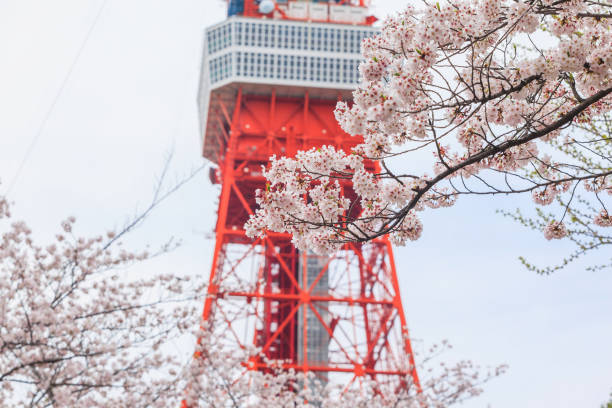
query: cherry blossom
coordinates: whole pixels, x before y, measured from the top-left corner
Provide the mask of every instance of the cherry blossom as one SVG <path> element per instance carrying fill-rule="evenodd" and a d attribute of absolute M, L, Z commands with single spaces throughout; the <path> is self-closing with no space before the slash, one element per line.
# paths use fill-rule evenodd
<path fill-rule="evenodd" d="M 57 407 L 92 406 L 166 407 L 173 397 L 177 402 L 182 394 L 181 376 L 186 356 L 168 352 L 168 344 L 191 330 L 198 323 L 195 319 L 201 306 L 203 286 L 177 274 L 152 274 L 143 277 L 131 274 L 129 268 L 136 263 L 147 262 L 171 248 L 164 246 L 157 253 L 124 250 L 119 239 L 127 230 L 112 231 L 95 237 L 81 237 L 76 234 L 76 220 L 73 216 L 66 219 L 53 240 L 45 245 L 37 243 L 33 232 L 24 221 L 12 221 L 9 204 L 4 197 L 0 197 L 0 355 L 0 406 Z"/>
<path fill-rule="evenodd" d="M 273 158 L 265 173 L 270 186 L 258 196 L 259 208 L 246 226 L 251 237 L 269 231 L 290 232 L 298 248 L 330 253 L 349 241 L 363 242 L 390 233 L 397 245 L 420 237 L 422 228 L 417 212 L 451 206 L 463 195 L 530 194 L 536 206 L 550 205 L 557 201 L 566 203 L 557 216 L 560 220 L 578 193 L 598 195 L 591 200 L 599 207 L 589 221 L 595 227 L 603 226 L 596 216 L 605 204 L 603 192 L 611 193 L 609 164 L 598 165 L 598 160 L 609 161 L 609 155 L 592 148 L 596 144 L 608 146 L 612 101 L 612 7 L 606 3 L 587 0 L 535 1 L 453 0 L 412 6 L 384 20 L 379 34 L 362 42 L 361 80 L 350 102 L 338 102 L 335 117 L 344 131 L 362 141 L 348 153 L 329 146 L 298 153 L 294 158 Z M 566 235 L 559 222 L 544 229 L 546 238 L 560 238 Z M 430 151 L 432 159 L 425 167 L 410 159 L 422 151 Z M 403 157 L 404 165 L 390 164 L 395 157 Z"/>
<path fill-rule="evenodd" d="M 597 225 L 603 227 L 608 227 L 612 226 L 612 217 L 608 214 L 607 210 L 601 210 L 601 212 L 595 217 L 593 222 Z"/>
<path fill-rule="evenodd" d="M 566 227 L 564 223 L 560 221 L 553 221 L 548 224 L 544 230 L 544 234 L 545 238 L 549 240 L 554 239 L 559 239 L 563 238 L 567 235 L 567 231 Z"/>
<path fill-rule="evenodd" d="M 123 229 L 88 238 L 77 236 L 78 226 L 75 217 L 64 219 L 56 236 L 46 244 L 37 244 L 34 233 L 25 222 L 12 220 L 8 201 L 0 197 L 0 344 L 0 406 L 57 407 L 163 407 L 184 405 L 190 407 L 313 407 L 338 408 L 347 406 L 420 408 L 424 406 L 447 407 L 480 394 L 484 383 L 506 371 L 503 365 L 484 373 L 469 360 L 431 370 L 424 368 L 420 388 L 407 376 L 402 390 L 386 387 L 362 376 L 350 390 L 337 381 L 321 382 L 311 373 L 306 374 L 283 369 L 283 362 L 268 360 L 254 347 L 239 349 L 228 346 L 218 320 L 224 316 L 213 316 L 205 322 L 197 321 L 207 287 L 175 272 L 132 276 L 129 268 L 136 263 L 149 262 L 169 249 L 165 246 L 155 253 L 124 250 L 120 240 L 135 224 L 129 224 Z M 335 163 L 312 161 L 309 165 L 319 171 L 346 165 L 350 168 L 360 168 L 361 160 L 341 155 Z M 400 233 L 413 240 L 420 232 L 420 222 L 411 214 Z M 314 200 L 331 193 L 334 189 L 323 182 L 312 194 Z M 255 371 L 249 363 L 254 360 L 266 363 L 267 371 Z M 220 283 L 220 291 L 244 290 L 239 282 L 228 287 Z M 190 346 L 176 350 L 176 342 L 187 341 Z M 387 191 L 391 197 L 400 197 L 403 191 Z M 327 245 L 330 237 L 321 237 L 321 245 Z M 438 355 L 440 350 L 434 346 L 431 355 Z M 285 183 L 299 181 L 286 176 Z M 336 209 L 321 209 L 334 215 Z M 337 156 L 329 148 L 326 154 Z M 429 361 L 430 357 L 424 356 L 420 361 Z"/>
<path fill-rule="evenodd" d="M 212 330 L 202 330 L 199 334 L 201 340 L 196 353 L 197 357 L 184 373 L 190 381 L 185 394 L 184 407 L 213 407 L 224 406 L 237 408 L 248 407 L 283 407 L 324 408 L 366 407 L 397 408 L 450 407 L 481 394 L 483 384 L 503 374 L 507 368 L 504 364 L 484 371 L 473 363 L 465 360 L 454 364 L 446 364 L 438 357 L 452 347 L 445 341 L 432 347 L 421 357 L 421 361 L 430 361 L 429 365 L 420 371 L 431 373 L 422 383 L 420 389 L 415 386 L 410 375 L 405 378 L 403 387 L 398 388 L 396 384 L 385 384 L 366 377 L 359 377 L 355 382 L 357 386 L 347 388 L 346 384 L 318 379 L 312 372 L 306 374 L 282 369 L 282 362 L 266 360 L 256 349 L 234 350 L 223 345 L 222 336 L 215 336 Z M 268 372 L 252 370 L 248 362 L 254 359 L 265 361 L 269 368 Z"/>

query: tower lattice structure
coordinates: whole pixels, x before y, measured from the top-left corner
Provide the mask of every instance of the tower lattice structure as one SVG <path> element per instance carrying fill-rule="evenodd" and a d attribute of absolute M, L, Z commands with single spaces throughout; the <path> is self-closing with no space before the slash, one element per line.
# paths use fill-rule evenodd
<path fill-rule="evenodd" d="M 322 381 L 335 381 L 350 387 L 369 377 L 379 383 L 400 386 L 409 378 L 419 387 L 401 298 L 392 247 L 387 237 L 365 244 L 347 244 L 335 254 L 324 257 L 296 250 L 287 234 L 269 232 L 264 238 L 253 240 L 246 236 L 243 225 L 256 208 L 255 190 L 266 188 L 261 166 L 266 166 L 271 156 L 294 156 L 297 151 L 329 144 L 349 152 L 360 140 L 343 133 L 332 114 L 337 100 L 351 100 L 351 91 L 357 83 L 361 40 L 377 32 L 364 1 L 277 1 L 272 12 L 264 15 L 259 12 L 261 3 L 255 0 L 230 0 L 227 20 L 208 28 L 205 35 L 199 102 L 204 157 L 218 166 L 210 175 L 213 182 L 221 185 L 215 236 L 216 240 L 208 290 L 203 312 L 204 325 L 230 347 L 243 350 L 254 345 L 262 354 L 252 356 L 245 366 L 257 370 L 268 370 L 267 361 L 279 361 L 284 368 L 313 373 Z M 345 191 L 350 196 L 350 185 L 344 185 Z"/>

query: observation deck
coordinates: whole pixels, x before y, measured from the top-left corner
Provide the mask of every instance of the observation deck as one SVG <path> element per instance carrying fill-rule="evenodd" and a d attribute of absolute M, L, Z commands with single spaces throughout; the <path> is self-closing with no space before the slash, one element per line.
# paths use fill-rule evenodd
<path fill-rule="evenodd" d="M 220 111 L 222 102 L 229 116 L 234 107 L 235 96 L 239 87 L 244 93 L 269 95 L 273 89 L 277 96 L 303 96 L 307 91 L 310 98 L 331 99 L 350 99 L 352 91 L 358 83 L 358 65 L 361 60 L 360 47 L 362 39 L 374 35 L 379 30 L 368 25 L 245 17 L 236 15 L 207 29 L 205 33 L 203 59 L 198 97 L 200 128 L 203 139 L 203 154 L 205 158 L 217 163 L 221 147 L 218 141 L 222 139 L 221 130 L 211 116 Z"/>

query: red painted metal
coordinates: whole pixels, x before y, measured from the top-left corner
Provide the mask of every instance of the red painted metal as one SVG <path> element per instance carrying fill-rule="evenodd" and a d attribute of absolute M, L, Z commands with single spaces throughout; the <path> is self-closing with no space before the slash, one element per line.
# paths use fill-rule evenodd
<path fill-rule="evenodd" d="M 419 384 L 400 295 L 396 268 L 390 242 L 385 238 L 366 244 L 349 244 L 327 260 L 314 281 L 309 282 L 305 274 L 309 254 L 295 250 L 288 234 L 270 233 L 264 238 L 253 240 L 246 237 L 243 225 L 256 208 L 254 190 L 266 186 L 260 168 L 267 165 L 271 155 L 293 156 L 298 151 L 329 144 L 348 151 L 360 141 L 342 132 L 333 115 L 336 100 L 311 98 L 306 90 L 301 96 L 281 96 L 272 90 L 267 95 L 246 93 L 239 87 L 231 89 L 232 98 L 228 98 L 227 89 L 212 92 L 211 99 L 216 101 L 211 111 L 226 140 L 219 140 L 219 150 L 216 155 L 220 170 L 210 178 L 221 183 L 221 190 L 216 229 L 216 241 L 207 296 L 202 316 L 207 329 L 218 332 L 229 346 L 240 350 L 254 344 L 269 360 L 282 360 L 282 366 L 299 371 L 313 372 L 325 379 L 341 381 L 350 387 L 368 376 L 383 384 L 406 385 L 405 376 L 410 376 L 418 390 Z M 309 330 L 314 330 L 313 321 L 328 337 L 328 356 L 320 361 L 308 357 Z M 268 367 L 262 358 L 254 356 L 244 365 L 250 369 L 265 371 Z M 324 278 L 328 289 L 318 294 L 317 283 Z M 345 192 L 350 195 L 350 185 L 345 185 Z"/>
<path fill-rule="evenodd" d="M 373 16 L 367 16 L 365 21 L 363 23 L 341 22 L 328 19 L 324 20 L 316 20 L 304 18 L 297 18 L 288 16 L 285 10 L 279 6 L 279 4 L 275 2 L 275 6 L 274 10 L 278 13 L 277 18 L 294 21 L 312 21 L 332 23 L 364 25 L 370 26 L 377 21 L 377 18 Z M 242 15 L 246 17 L 256 17 L 254 18 L 270 17 L 260 13 L 257 0 L 244 0 L 244 10 Z M 356 1 L 346 0 L 342 0 L 337 3 L 329 3 L 333 5 L 344 5 L 357 7 L 368 8 L 370 5 L 371 0 L 360 0 Z M 286 6 L 286 3 L 281 3 L 282 6 Z"/>

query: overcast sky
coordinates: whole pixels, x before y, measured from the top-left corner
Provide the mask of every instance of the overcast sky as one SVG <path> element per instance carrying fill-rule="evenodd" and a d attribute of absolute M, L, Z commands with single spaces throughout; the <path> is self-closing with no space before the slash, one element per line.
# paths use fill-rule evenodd
<path fill-rule="evenodd" d="M 41 239 L 50 236 L 64 216 L 77 215 L 79 232 L 95 234 L 117 225 L 147 203 L 168 151 L 175 151 L 171 174 L 177 178 L 201 164 L 196 98 L 203 28 L 224 19 L 225 9 L 219 0 L 39 0 L 0 0 L 0 192 L 5 193 L 11 183 L 10 199 L 15 202 L 14 213 L 32 225 Z M 461 200 L 452 208 L 425 213 L 423 239 L 395 251 L 406 315 L 416 349 L 447 338 L 455 347 L 446 359 L 469 358 L 484 366 L 509 363 L 510 372 L 486 386 L 484 395 L 467 403 L 465 407 L 533 408 L 599 407 L 612 389 L 612 277 L 609 271 L 593 273 L 583 271 L 585 264 L 576 264 L 552 276 L 542 277 L 525 270 L 516 258 L 521 255 L 541 264 L 559 261 L 569 247 L 563 242 L 550 242 L 496 214 L 494 210 L 529 203 L 522 200 Z M 160 243 L 171 235 L 183 239 L 183 248 L 149 266 L 189 274 L 208 274 L 214 242 L 206 236 L 214 229 L 217 190 L 203 173 L 163 204 L 131 239 L 134 244 Z M 375 12 L 380 17 L 403 6 L 406 2 L 378 0 Z M 22 172 L 14 177 L 22 162 Z"/>

